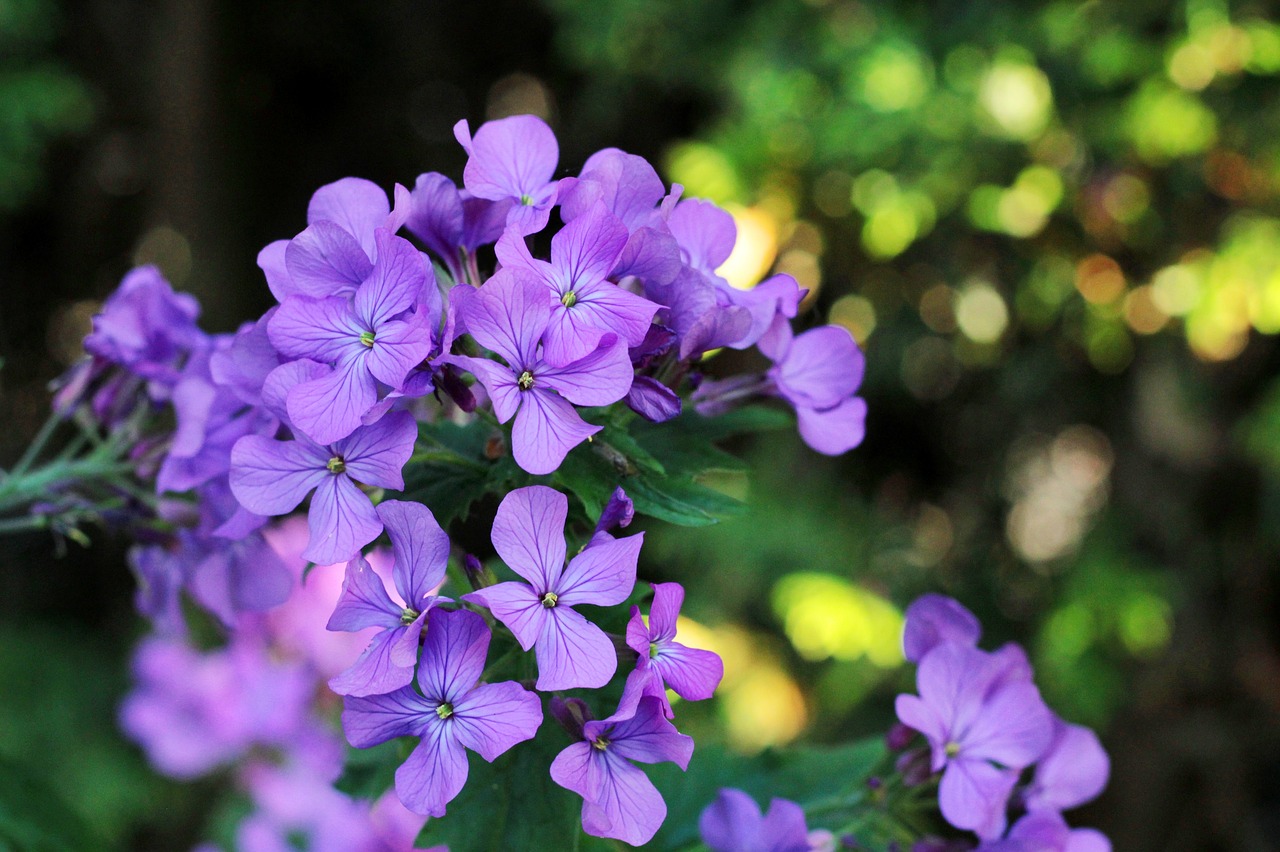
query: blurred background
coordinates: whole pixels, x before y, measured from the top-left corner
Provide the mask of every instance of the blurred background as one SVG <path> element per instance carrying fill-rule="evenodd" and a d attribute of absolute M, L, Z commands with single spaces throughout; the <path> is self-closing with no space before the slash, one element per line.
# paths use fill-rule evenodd
<path fill-rule="evenodd" d="M 0 464 L 15 458 L 46 416 L 48 382 L 76 359 L 90 318 L 130 265 L 152 262 L 204 304 L 203 327 L 227 332 L 271 303 L 254 258 L 265 243 L 300 231 L 311 191 L 346 174 L 410 185 L 423 170 L 462 176 L 452 124 L 532 111 L 548 119 L 561 139 L 561 173 L 573 173 L 593 150 L 612 145 L 649 158 L 666 178 L 733 211 L 741 244 L 722 272 L 743 287 L 774 269 L 809 287 L 808 321 L 847 325 L 867 351 L 868 437 L 858 451 L 832 461 L 780 433 L 734 447 L 751 459 L 752 476 L 719 483 L 752 503 L 748 516 L 700 531 L 652 525 L 642 575 L 686 583 L 696 638 L 726 657 L 723 694 L 698 723 L 744 753 L 790 743 L 834 743 L 882 730 L 892 718 L 892 695 L 913 685 L 898 649 L 902 610 L 917 593 L 940 590 L 964 601 L 987 625 L 987 645 L 1017 639 L 1030 649 L 1046 699 L 1066 719 L 1097 727 L 1114 760 L 1110 790 L 1072 820 L 1106 830 L 1120 850 L 1280 849 L 1280 114 L 1280 3 L 1214 0 L 890 3 L 867 0 L 545 0 L 535 2 L 328 4 L 194 0 L 0 0 Z M 185 849 L 208 832 L 225 778 L 183 785 L 161 779 L 114 729 L 131 647 L 142 632 L 121 542 L 99 534 L 92 549 L 61 552 L 40 535 L 4 541 L 0 564 L 0 792 L 35 789 L 125 848 Z"/>

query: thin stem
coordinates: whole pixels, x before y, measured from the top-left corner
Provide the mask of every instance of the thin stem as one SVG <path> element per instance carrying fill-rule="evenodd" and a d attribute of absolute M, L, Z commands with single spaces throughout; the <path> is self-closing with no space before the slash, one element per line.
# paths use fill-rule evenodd
<path fill-rule="evenodd" d="M 5 519 L 0 519 L 0 535 L 29 531 L 47 529 L 50 525 L 49 520 L 46 516 L 34 515 L 24 517 Z"/>
<path fill-rule="evenodd" d="M 20 477 L 31 465 L 42 451 L 50 438 L 61 422 L 61 418 L 56 413 L 51 413 L 42 426 L 27 449 L 8 473 L 8 477 Z"/>

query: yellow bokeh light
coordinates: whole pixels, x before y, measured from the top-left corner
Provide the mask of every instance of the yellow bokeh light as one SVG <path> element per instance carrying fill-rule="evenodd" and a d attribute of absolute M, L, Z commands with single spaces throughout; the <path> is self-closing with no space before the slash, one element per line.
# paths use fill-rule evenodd
<path fill-rule="evenodd" d="M 845 295 L 838 299 L 831 307 L 828 318 L 828 322 L 848 329 L 860 346 L 864 347 L 875 328 L 877 320 L 875 308 L 872 302 L 864 297 L 853 295 Z"/>
<path fill-rule="evenodd" d="M 903 44 L 882 46 L 873 52 L 862 67 L 861 80 L 861 96 L 868 106 L 879 112 L 888 112 L 917 107 L 924 99 L 932 86 L 931 71 L 926 60 L 911 46 Z"/>
<path fill-rule="evenodd" d="M 1026 63 L 1002 61 L 991 67 L 984 77 L 979 90 L 979 101 L 1004 135 L 1017 140 L 1028 141 L 1035 138 L 1047 127 L 1052 113 L 1053 99 L 1049 78 L 1039 69 Z"/>
<path fill-rule="evenodd" d="M 1003 298 L 989 283 L 979 281 L 968 285 L 961 290 L 956 300 L 955 311 L 957 325 L 963 334 L 975 343 L 988 344 L 996 342 L 1004 332 L 1008 324 L 1009 316 L 1008 309 Z"/>
<path fill-rule="evenodd" d="M 836 659 L 850 661 L 864 657 L 876 665 L 885 668 L 897 667 L 902 661 L 900 644 L 902 617 L 895 607 L 884 599 L 840 577 L 816 573 L 797 573 L 786 576 L 775 586 L 772 598 L 774 609 L 783 621 L 785 632 L 799 654 L 810 660 Z"/>
<path fill-rule="evenodd" d="M 804 697 L 796 683 L 775 663 L 758 660 L 721 698 L 729 743 L 740 752 L 756 752 L 767 747 L 783 745 L 795 739 L 803 730 L 807 722 L 808 713 Z"/>
<path fill-rule="evenodd" d="M 778 225 L 774 217 L 760 206 L 750 207 L 739 207 L 731 205 L 726 208 L 732 214 L 737 230 L 737 237 L 731 254 L 716 271 L 733 286 L 739 289 L 751 289 L 772 266 L 778 249 Z"/>

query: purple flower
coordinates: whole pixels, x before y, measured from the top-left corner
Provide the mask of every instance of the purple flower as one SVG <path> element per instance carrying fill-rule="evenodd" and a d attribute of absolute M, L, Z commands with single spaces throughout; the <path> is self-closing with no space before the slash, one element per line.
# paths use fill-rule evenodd
<path fill-rule="evenodd" d="M 667 809 L 662 797 L 647 776 L 631 762 L 654 763 L 670 761 L 686 770 L 694 745 L 692 738 L 678 733 L 663 713 L 660 703 L 655 698 L 645 697 L 631 713 L 620 713 L 601 721 L 588 721 L 583 725 L 582 739 L 563 750 L 551 764 L 551 777 L 557 784 L 583 796 L 582 821 L 584 831 L 593 836 L 615 838 L 637 846 L 647 843 L 665 820 Z"/>
<path fill-rule="evenodd" d="M 633 521 L 635 512 L 634 503 L 619 486 L 614 490 L 602 511 L 595 527 L 592 538 L 593 542 L 609 540 L 614 538 L 608 533 L 615 528 L 626 528 Z"/>
<path fill-rule="evenodd" d="M 1110 766 L 1108 756 L 1094 732 L 1086 727 L 1070 724 L 1055 716 L 1053 720 L 1053 737 L 1047 751 L 1038 761 L 1033 782 L 1023 795 L 1028 811 L 1062 811 L 1077 807 L 1095 798 L 1107 785 Z"/>
<path fill-rule="evenodd" d="M 322 446 L 300 437 L 293 441 L 277 441 L 253 434 L 240 439 L 232 449 L 230 483 L 235 497 L 247 510 L 270 517 L 292 511 L 313 489 L 309 518 L 311 538 L 303 558 L 324 565 L 345 561 L 380 534 L 383 526 L 369 499 L 355 482 L 396 490 L 403 489 L 401 470 L 411 457 L 418 427 L 411 413 L 395 412 L 331 445 Z"/>
<path fill-rule="evenodd" d="M 903 641 L 904 658 L 916 664 L 933 648 L 943 642 L 954 642 L 975 648 L 981 635 L 981 626 L 976 616 L 961 604 L 952 598 L 936 594 L 926 594 L 913 601 L 906 611 Z"/>
<path fill-rule="evenodd" d="M 416 681 L 422 694 L 407 686 L 387 695 L 345 698 L 342 725 L 350 743 L 363 749 L 405 734 L 421 737 L 420 743 L 396 773 L 396 790 L 402 802 L 412 811 L 437 817 L 445 814 L 447 804 L 463 789 L 468 773 L 466 749 L 472 749 L 490 762 L 516 744 L 532 738 L 543 720 L 539 698 L 516 683 L 478 684 L 484 668 L 491 634 L 480 616 L 469 611 L 435 611 L 425 637 Z"/>
<path fill-rule="evenodd" d="M 472 138 L 467 120 L 459 121 L 454 128 L 455 137 L 469 155 L 464 172 L 464 185 L 476 198 L 513 202 L 507 214 L 506 224 L 522 235 L 536 233 L 545 227 L 557 198 L 557 183 L 552 179 L 558 163 L 559 149 L 553 132 L 543 120 L 533 115 L 520 115 L 485 122 Z"/>
<path fill-rule="evenodd" d="M 943 643 L 932 649 L 921 661 L 917 675 L 919 695 L 899 695 L 895 704 L 899 721 L 923 733 L 932 749 L 932 770 L 943 771 L 939 797 L 942 814 L 956 828 L 970 829 L 986 840 L 1002 835 L 1006 824 L 1005 807 L 1020 771 L 1040 758 L 1049 744 L 1052 732 L 1051 716 L 1034 685 L 1023 679 L 1010 679 L 1007 659 L 956 643 Z"/>
<path fill-rule="evenodd" d="M 449 552 L 449 539 L 427 507 L 413 502 L 385 501 L 375 509 L 391 540 L 394 556 L 393 581 L 402 603 L 397 605 L 387 594 L 384 584 L 363 557 L 348 562 L 342 594 L 327 625 L 327 630 L 354 632 L 370 627 L 383 628 L 351 667 L 328 682 L 331 689 L 341 695 L 364 696 L 391 692 L 411 683 L 418 656 L 419 642 L 431 608 L 441 601 L 433 593 L 444 581 Z"/>
<path fill-rule="evenodd" d="M 716 800 L 704 809 L 699 819 L 699 830 L 705 843 L 715 852 L 808 852 L 811 848 L 803 809 L 794 802 L 779 798 L 772 798 L 767 815 L 763 815 L 755 801 L 743 791 L 731 788 L 722 788 Z"/>
<path fill-rule="evenodd" d="M 504 230 L 511 201 L 496 202 L 474 196 L 467 190 L 459 191 L 453 181 L 437 172 L 419 175 L 411 195 L 411 208 L 406 224 L 407 229 L 421 239 L 449 270 L 456 282 L 466 278 L 465 260 L 480 246 L 494 243 Z"/>
<path fill-rule="evenodd" d="M 524 650 L 535 649 L 539 672 L 536 688 L 544 691 L 605 686 L 617 669 L 617 654 L 613 644 L 601 629 L 572 608 L 580 604 L 610 606 L 623 602 L 634 588 L 638 556 L 644 534 L 592 543 L 565 566 L 566 544 L 563 532 L 569 506 L 565 495 L 545 486 L 531 486 L 510 491 L 497 509 L 491 537 L 498 554 L 514 572 L 529 582 L 508 581 L 468 594 L 463 599 L 481 603 L 513 633 Z"/>
<path fill-rule="evenodd" d="M 407 375 L 431 350 L 431 331 L 422 312 L 410 312 L 425 287 L 434 286 L 433 276 L 422 255 L 409 243 L 380 228 L 375 232 L 379 258 L 351 297 L 294 295 L 287 298 L 269 322 L 269 336 L 274 347 L 289 358 L 305 358 L 332 365 L 333 369 L 322 377 L 301 382 L 288 391 L 287 406 L 290 422 L 317 443 L 329 443 L 347 436 L 362 423 L 361 418 L 378 400 L 378 381 L 398 389 Z"/>
<path fill-rule="evenodd" d="M 504 268 L 478 291 L 461 286 L 450 292 L 453 303 L 462 313 L 466 329 L 479 343 L 505 359 L 507 366 L 482 358 L 455 356 L 450 360 L 473 373 L 489 392 L 496 417 L 502 424 L 515 417 L 512 433 L 513 454 L 518 465 L 531 474 L 545 474 L 556 470 L 570 449 L 602 428 L 585 423 L 572 406 L 606 406 L 626 396 L 634 376 L 625 343 L 610 334 L 601 339 L 597 348 L 583 359 L 555 368 L 542 359 L 537 348 L 551 318 L 547 290 L 529 271 Z"/>
<path fill-rule="evenodd" d="M 357 178 L 345 178 L 320 188 L 312 195 L 307 212 L 308 228 L 291 240 L 278 240 L 265 247 L 258 255 L 258 265 L 263 271 L 273 295 L 281 302 L 291 295 L 303 294 L 319 298 L 349 293 L 367 278 L 378 250 L 374 231 L 382 228 L 394 234 L 403 224 L 409 210 L 409 191 L 400 185 L 395 186 L 395 210 L 390 209 L 385 192 L 373 182 Z"/>
<path fill-rule="evenodd" d="M 120 365 L 132 374 L 148 381 L 153 399 L 166 398 L 168 389 L 178 381 L 183 360 L 188 353 L 206 345 L 207 338 L 194 322 L 199 314 L 199 303 L 189 294 L 174 292 L 168 282 L 154 266 L 143 266 L 130 271 L 103 305 L 102 311 L 93 318 L 93 329 L 84 341 L 85 350 L 95 357 Z"/>
<path fill-rule="evenodd" d="M 594 351 L 606 334 L 613 333 L 633 347 L 643 342 L 659 305 L 623 289 L 607 280 L 627 242 L 628 232 L 623 223 L 597 204 L 585 215 L 573 220 L 552 238 L 550 263 L 532 258 L 522 236 L 509 230 L 497 244 L 498 257 L 506 268 L 524 268 L 538 277 L 550 292 L 550 320 L 544 335 L 544 356 L 550 365 L 561 366 L 579 360 Z"/>
<path fill-rule="evenodd" d="M 710 651 L 690 648 L 675 641 L 678 615 L 684 599 L 684 589 L 677 583 L 653 584 L 654 595 L 647 626 L 642 618 L 638 607 L 633 606 L 626 636 L 627 645 L 639 655 L 637 667 L 627 679 L 621 704 L 625 706 L 645 695 L 658 698 L 668 718 L 675 716 L 665 692 L 668 686 L 685 700 L 703 700 L 711 697 L 723 676 L 723 663 L 719 656 Z"/>
<path fill-rule="evenodd" d="M 266 378 L 280 363 L 280 356 L 269 339 L 268 324 L 277 309 L 271 308 L 256 322 L 243 324 L 228 345 L 217 347 L 210 356 L 209 367 L 210 375 L 216 384 L 226 388 L 242 402 L 248 405 L 259 405 Z"/>
<path fill-rule="evenodd" d="M 840 326 L 821 326 L 794 336 L 788 322 L 780 315 L 758 343 L 760 350 L 776 363 L 768 372 L 775 393 L 793 406 L 796 411 L 800 435 L 811 448 L 828 455 L 839 455 L 861 444 L 865 432 L 866 402 L 855 395 L 862 381 L 865 363 L 863 355 L 848 331 Z"/>
<path fill-rule="evenodd" d="M 1071 829 L 1059 813 L 1053 812 L 1027 814 L 1017 822 L 1003 840 L 981 843 L 976 852 L 1110 852 L 1111 844 L 1105 836 L 1093 829 Z"/>

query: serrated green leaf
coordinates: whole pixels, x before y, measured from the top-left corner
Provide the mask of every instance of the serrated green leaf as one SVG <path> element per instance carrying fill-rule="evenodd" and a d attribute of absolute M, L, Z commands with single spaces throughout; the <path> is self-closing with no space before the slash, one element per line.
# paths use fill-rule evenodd
<path fill-rule="evenodd" d="M 469 778 L 462 792 L 449 804 L 445 817 L 429 820 L 417 838 L 417 847 L 446 844 L 452 852 L 487 852 L 500 849 L 521 850 L 575 850 L 580 836 L 581 798 L 555 784 L 550 778 L 549 769 L 552 760 L 570 742 L 556 728 L 545 726 L 534 740 L 519 744 L 489 764 L 477 755 L 469 753 Z"/>

